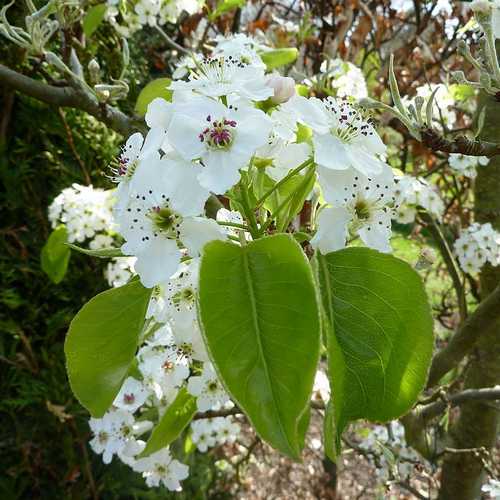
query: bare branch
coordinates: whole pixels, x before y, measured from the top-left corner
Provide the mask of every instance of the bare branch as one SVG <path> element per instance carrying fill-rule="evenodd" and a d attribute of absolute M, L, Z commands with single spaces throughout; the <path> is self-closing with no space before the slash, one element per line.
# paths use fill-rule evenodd
<path fill-rule="evenodd" d="M 434 357 L 431 364 L 427 386 L 428 388 L 437 384 L 442 377 L 456 366 L 474 346 L 478 339 L 493 326 L 500 318 L 500 284 L 485 300 L 481 302 L 477 308 L 460 327 L 449 341 L 447 346 L 438 352 Z"/>
<path fill-rule="evenodd" d="M 0 65 L 0 84 L 11 88 L 36 99 L 51 105 L 62 107 L 67 107 L 82 110 L 93 116 L 105 124 L 112 129 L 124 136 L 128 136 L 134 131 L 142 128 L 140 120 L 131 118 L 116 108 L 107 104 L 99 103 L 96 97 L 84 91 L 84 90 L 69 86 L 63 87 L 57 87 L 43 83 L 21 74 L 1 64 Z"/>
<path fill-rule="evenodd" d="M 464 136 L 459 136 L 452 140 L 444 138 L 440 133 L 433 129 L 429 128 L 424 128 L 421 132 L 422 143 L 427 147 L 435 152 L 456 153 L 472 156 L 483 156 L 492 157 L 500 154 L 500 144 L 477 140 L 471 140 Z"/>

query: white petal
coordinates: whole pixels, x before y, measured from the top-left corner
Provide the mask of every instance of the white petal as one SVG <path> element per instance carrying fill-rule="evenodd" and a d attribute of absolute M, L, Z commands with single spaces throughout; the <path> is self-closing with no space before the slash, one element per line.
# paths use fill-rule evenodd
<path fill-rule="evenodd" d="M 205 160 L 205 166 L 199 174 L 198 179 L 202 186 L 216 194 L 223 194 L 235 184 L 238 182 L 240 177 L 239 168 L 244 167 L 250 158 L 249 156 L 242 157 L 236 154 L 225 151 L 210 151 Z"/>
<path fill-rule="evenodd" d="M 200 140 L 199 135 L 203 130 L 203 124 L 198 118 L 194 118 L 183 114 L 175 114 L 172 119 L 167 135 L 168 141 L 174 148 L 184 159 L 189 160 L 199 158 L 205 150 L 205 144 Z"/>
<path fill-rule="evenodd" d="M 391 234 L 391 223 L 390 216 L 387 212 L 380 211 L 374 218 L 374 219 L 371 223 L 364 226 L 358 230 L 358 233 L 363 242 L 369 247 L 382 252 L 391 252 L 390 240 Z"/>
<path fill-rule="evenodd" d="M 318 225 L 318 229 L 310 244 L 315 248 L 319 249 L 321 253 L 326 254 L 341 249 L 345 247 L 348 232 L 347 227 L 351 219 L 351 215 L 348 210 L 342 207 L 335 208 L 331 207 L 322 210 L 319 215 L 317 221 Z"/>
<path fill-rule="evenodd" d="M 350 158 L 347 153 L 348 147 L 343 144 L 338 138 L 329 133 L 325 134 L 317 134 L 315 133 L 313 137 L 313 141 L 315 152 L 315 162 L 319 165 L 336 170 L 344 170 L 349 168 L 352 163 Z"/>
<path fill-rule="evenodd" d="M 225 240 L 225 233 L 218 223 L 214 220 L 201 217 L 191 217 L 183 220 L 180 226 L 180 239 L 192 257 L 200 255 L 205 244 L 214 240 Z"/>
<path fill-rule="evenodd" d="M 145 121 L 150 128 L 162 128 L 167 129 L 169 125 L 173 110 L 173 105 L 169 102 L 162 98 L 155 98 L 149 103 L 145 117 Z"/>
<path fill-rule="evenodd" d="M 210 194 L 208 190 L 201 186 L 197 176 L 203 171 L 200 165 L 185 161 L 181 159 L 171 159 L 167 158 L 165 161 L 165 168 L 163 174 L 164 181 L 169 185 L 170 189 L 169 196 L 172 207 L 175 211 L 184 216 L 193 216 L 202 214 L 204 209 L 205 204 Z"/>
<path fill-rule="evenodd" d="M 139 274 L 141 282 L 145 287 L 149 288 L 169 279 L 176 271 L 180 263 L 181 252 L 179 250 L 175 241 L 158 236 L 152 240 L 148 246 L 137 256 L 137 261 L 135 265 L 135 271 Z"/>

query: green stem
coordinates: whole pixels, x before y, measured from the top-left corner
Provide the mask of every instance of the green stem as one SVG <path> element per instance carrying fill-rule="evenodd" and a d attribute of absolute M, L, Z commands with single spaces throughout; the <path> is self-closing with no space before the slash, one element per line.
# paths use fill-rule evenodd
<path fill-rule="evenodd" d="M 259 231 L 254 211 L 251 207 L 249 197 L 248 188 L 246 184 L 246 177 L 242 177 L 240 181 L 241 201 L 247 220 L 249 224 L 249 230 L 251 234 L 254 239 L 259 237 Z"/>
<path fill-rule="evenodd" d="M 244 230 L 245 231 L 250 231 L 250 228 L 246 225 L 237 223 L 221 221 L 217 221 L 218 224 L 223 226 L 232 227 Z"/>
<path fill-rule="evenodd" d="M 312 163 L 312 158 L 308 158 L 307 160 L 297 167 L 289 172 L 286 176 L 279 181 L 258 200 L 255 208 L 259 208 L 263 204 L 266 199 L 278 189 L 301 171 Z"/>

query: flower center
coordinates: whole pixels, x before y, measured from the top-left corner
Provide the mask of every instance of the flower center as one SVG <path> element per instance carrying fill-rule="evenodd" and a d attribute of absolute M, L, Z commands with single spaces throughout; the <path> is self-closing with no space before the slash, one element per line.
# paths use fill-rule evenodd
<path fill-rule="evenodd" d="M 363 200 L 358 200 L 356 203 L 354 208 L 356 216 L 359 220 L 364 221 L 369 219 L 371 214 L 370 208 L 367 202 Z"/>
<path fill-rule="evenodd" d="M 164 233 L 169 237 L 175 238 L 178 234 L 178 227 L 182 218 L 168 206 L 164 206 L 162 207 L 153 207 L 153 208 L 150 214 L 153 224 L 158 231 Z"/>
<path fill-rule="evenodd" d="M 104 432 L 106 431 L 100 431 L 98 435 L 98 439 L 101 444 L 105 444 L 108 440 L 108 433 Z"/>
<path fill-rule="evenodd" d="M 207 388 L 209 392 L 216 392 L 218 388 L 217 382 L 213 381 L 209 383 Z"/>
<path fill-rule="evenodd" d="M 236 121 L 223 118 L 217 121 L 217 120 L 212 121 L 211 116 L 207 116 L 207 120 L 211 124 L 199 134 L 199 141 L 206 143 L 209 148 L 219 150 L 229 148 L 233 142 L 235 134 L 235 129 L 237 125 Z"/>
<path fill-rule="evenodd" d="M 130 393 L 132 394 L 125 394 L 123 399 L 125 404 L 133 404 L 135 400 L 135 398 L 134 394 Z"/>

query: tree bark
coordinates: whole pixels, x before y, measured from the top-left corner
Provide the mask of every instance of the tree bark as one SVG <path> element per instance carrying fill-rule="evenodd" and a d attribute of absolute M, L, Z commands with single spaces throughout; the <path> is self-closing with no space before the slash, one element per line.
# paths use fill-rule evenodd
<path fill-rule="evenodd" d="M 499 420 L 499 410 L 486 402 L 470 401 L 461 405 L 459 417 L 452 423 L 450 431 L 451 446 L 458 449 L 485 447 L 489 450 L 495 443 Z M 441 488 L 439 495 L 439 500 L 475 500 L 481 497 L 481 484 L 485 477 L 484 465 L 481 457 L 473 453 L 446 454 L 443 462 Z M 470 389 L 495 386 L 500 383 L 500 322 L 497 318 L 495 327 L 487 329 L 479 338 L 475 348 L 470 357 L 464 384 L 465 389 Z M 475 185 L 475 220 L 482 223 L 491 223 L 496 230 L 500 232 L 500 156 L 491 159 L 487 167 L 478 167 L 478 174 Z M 480 105 L 485 107 L 486 117 L 481 139 L 500 142 L 500 103 L 489 97 L 483 96 L 480 101 Z M 494 268 L 486 264 L 481 273 L 481 298 L 485 298 L 497 287 L 500 280 L 500 267 Z"/>

